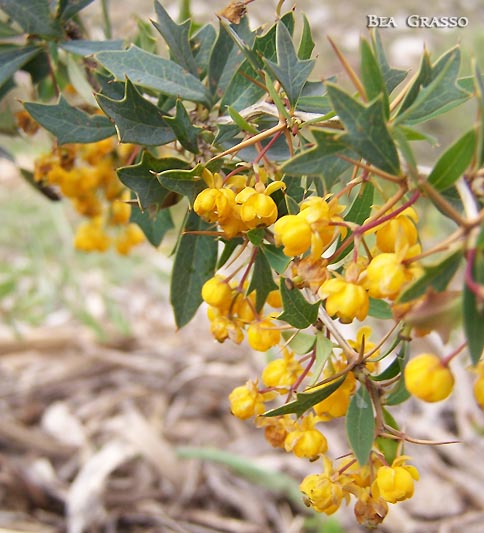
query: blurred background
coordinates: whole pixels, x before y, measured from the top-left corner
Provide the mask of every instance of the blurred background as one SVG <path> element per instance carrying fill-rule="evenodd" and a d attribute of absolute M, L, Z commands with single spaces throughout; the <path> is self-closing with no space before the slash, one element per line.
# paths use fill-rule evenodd
<path fill-rule="evenodd" d="M 359 531 L 349 506 L 330 519 L 313 517 L 305 509 L 296 489 L 303 476 L 320 468 L 269 448 L 262 435 L 251 424 L 237 421 L 229 413 L 227 395 L 235 387 L 256 376 L 264 363 L 264 355 L 251 353 L 248 347 L 215 343 L 210 336 L 204 310 L 182 331 L 177 333 L 168 300 L 172 249 L 177 235 L 169 233 L 158 251 L 146 244 L 136 248 L 128 257 L 113 252 L 86 254 L 73 249 L 75 226 L 80 222 L 67 202 L 50 202 L 19 177 L 15 164 L 0 158 L 0 527 L 5 531 L 59 532 L 136 531 L 207 533 L 279 533 Z M 437 448 L 408 447 L 422 474 L 415 498 L 392 509 L 382 530 L 394 532 L 424 532 L 482 531 L 484 512 L 484 483 L 483 446 L 479 438 L 484 429 L 483 417 L 474 406 L 465 369 L 455 369 L 462 382 L 450 400 L 436 406 L 407 405 L 406 419 L 416 437 L 440 440 L 462 439 L 464 443 Z M 326 2 L 308 0 L 283 3 L 283 9 L 306 13 L 313 29 L 318 60 L 313 79 L 342 74 L 325 37 L 329 34 L 357 67 L 359 38 L 366 34 L 367 14 L 395 17 L 399 28 L 382 29 L 381 33 L 391 64 L 415 71 L 425 42 L 434 60 L 452 45 L 460 42 L 464 57 L 462 74 L 469 72 L 472 58 L 484 67 L 484 7 L 480 1 Z M 152 1 L 108 1 L 113 20 L 113 38 L 129 39 L 136 31 L 138 19 L 155 18 Z M 475 109 L 460 107 L 441 121 L 434 121 L 425 128 L 441 142 L 423 149 L 430 165 L 444 146 L 462 133 Z M 32 169 L 34 158 L 50 149 L 50 140 L 43 134 L 15 139 L 2 133 L 0 144 L 13 154 L 21 166 Z M 470 24 L 462 30 L 405 28 L 404 19 L 414 13 L 424 16 L 467 16 Z M 248 6 L 252 26 L 274 23 L 277 1 L 256 0 Z M 224 0 L 192 1 L 192 11 L 197 22 L 217 24 L 216 13 L 226 6 Z M 82 14 L 93 39 L 103 39 L 101 1 L 95 0 Z M 29 98 L 19 90 L 2 104 L 2 132 L 20 105 L 16 98 Z M 327 434 L 331 449 L 346 450 L 341 423 L 330 423 Z M 161 1 L 175 19 L 179 10 L 178 1 Z M 442 350 L 436 339 L 430 337 L 426 348 Z M 430 218 L 424 231 L 438 239 Z"/>

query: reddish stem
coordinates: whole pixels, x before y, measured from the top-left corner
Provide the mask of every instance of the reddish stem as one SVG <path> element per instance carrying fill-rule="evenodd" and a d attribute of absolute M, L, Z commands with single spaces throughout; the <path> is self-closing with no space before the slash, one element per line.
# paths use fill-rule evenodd
<path fill-rule="evenodd" d="M 316 359 L 316 349 L 314 348 L 311 353 L 310 359 L 304 370 L 301 374 L 297 380 L 292 386 L 290 390 L 290 393 L 294 392 L 300 386 L 303 381 L 307 376 L 314 363 Z"/>

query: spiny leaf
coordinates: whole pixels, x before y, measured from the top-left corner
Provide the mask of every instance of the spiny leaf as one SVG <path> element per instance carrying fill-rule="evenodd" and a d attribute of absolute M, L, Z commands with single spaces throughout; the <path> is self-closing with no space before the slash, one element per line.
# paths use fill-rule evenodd
<path fill-rule="evenodd" d="M 394 175 L 398 175 L 400 171 L 400 165 L 396 147 L 387 127 L 382 96 L 367 104 L 362 104 L 336 85 L 328 83 L 327 90 L 336 112 L 345 126 L 346 132 L 341 136 L 341 140 L 356 151 L 369 162 L 379 168 Z"/>
<path fill-rule="evenodd" d="M 154 247 L 158 247 L 162 241 L 167 231 L 175 227 L 169 209 L 148 209 L 141 211 L 138 206 L 132 206 L 130 221 L 137 224 L 141 228 L 147 239 Z"/>
<path fill-rule="evenodd" d="M 61 20 L 66 21 L 70 19 L 85 7 L 92 3 L 95 0 L 60 0 L 58 6 L 57 15 Z"/>
<path fill-rule="evenodd" d="M 400 116 L 404 111 L 410 107 L 417 97 L 422 87 L 424 87 L 428 85 L 432 79 L 432 67 L 429 52 L 425 48 L 420 61 L 419 71 L 409 90 L 407 92 L 398 112 Z"/>
<path fill-rule="evenodd" d="M 312 407 L 327 398 L 337 390 L 341 386 L 345 379 L 344 376 L 321 387 L 317 387 L 308 392 L 297 393 L 296 396 L 297 399 L 282 406 L 266 412 L 262 415 L 268 417 L 277 416 L 294 413 L 299 417 Z"/>
<path fill-rule="evenodd" d="M 123 80 L 127 77 L 135 84 L 145 88 L 158 90 L 162 94 L 201 103 L 210 107 L 210 97 L 204 85 L 194 76 L 174 62 L 144 51 L 133 45 L 126 51 L 103 51 L 96 54 L 95 58 L 119 80 Z"/>
<path fill-rule="evenodd" d="M 428 181 L 433 187 L 439 191 L 445 190 L 454 184 L 461 176 L 470 164 L 475 152 L 476 140 L 476 133 L 475 129 L 471 129 L 460 138 L 441 155 L 428 177 Z"/>
<path fill-rule="evenodd" d="M 58 20 L 56 20 L 51 12 L 48 0 L 0 0 L 0 7 L 7 15 L 18 23 L 26 33 L 51 38 L 61 36 L 63 31 L 62 26 Z"/>
<path fill-rule="evenodd" d="M 9 48 L 0 52 L 0 86 L 1 86 L 14 75 L 13 74 L 27 63 L 38 54 L 42 51 L 42 48 L 37 46 L 25 46 L 21 47 L 15 47 Z"/>
<path fill-rule="evenodd" d="M 190 43 L 191 49 L 192 47 L 193 56 L 198 68 L 199 78 L 203 79 L 207 71 L 212 50 L 217 36 L 214 27 L 210 24 L 206 24 L 191 38 Z"/>
<path fill-rule="evenodd" d="M 386 86 L 388 95 L 404 80 L 407 75 L 407 71 L 390 67 L 387 61 L 383 48 L 380 35 L 378 31 L 372 31 L 371 34 L 373 48 L 381 70 Z"/>
<path fill-rule="evenodd" d="M 102 51 L 111 50 L 123 50 L 123 40 L 117 40 L 94 41 L 88 40 L 72 40 L 60 43 L 59 47 L 68 52 L 79 56 L 86 57 Z"/>
<path fill-rule="evenodd" d="M 310 59 L 315 43 L 312 37 L 311 28 L 308 20 L 305 14 L 303 14 L 303 29 L 300 43 L 298 51 L 298 55 L 299 59 L 303 60 Z"/>
<path fill-rule="evenodd" d="M 361 385 L 351 399 L 346 418 L 346 431 L 349 442 L 357 460 L 360 466 L 367 464 L 375 436 L 375 422 L 372 403 L 369 393 L 365 386 Z"/>
<path fill-rule="evenodd" d="M 169 169 L 156 174 L 158 180 L 163 186 L 172 191 L 188 197 L 190 204 L 192 204 L 196 197 L 202 190 L 206 188 L 205 182 L 199 178 L 204 167 L 200 164 L 190 170 L 175 170 Z"/>
<path fill-rule="evenodd" d="M 315 60 L 299 60 L 294 47 L 291 35 L 285 25 L 281 22 L 277 25 L 276 38 L 277 64 L 266 58 L 266 63 L 269 69 L 282 85 L 292 107 L 295 107 L 298 98 L 305 83 L 315 64 Z"/>
<path fill-rule="evenodd" d="M 197 68 L 190 45 L 190 36 L 191 20 L 188 19 L 180 25 L 174 22 L 162 5 L 156 0 L 155 1 L 155 10 L 158 21 L 151 21 L 155 27 L 163 37 L 167 44 L 169 49 L 171 59 L 180 65 L 193 75 L 198 77 L 198 72 Z"/>
<path fill-rule="evenodd" d="M 61 95 L 58 104 L 50 105 L 31 102 L 23 104 L 27 110 L 38 123 L 57 137 L 59 144 L 74 143 L 89 143 L 96 142 L 116 134 L 115 128 L 107 117 L 96 115 L 90 115 L 76 108 L 70 106 Z"/>
<path fill-rule="evenodd" d="M 120 142 L 156 146 L 166 144 L 175 140 L 175 135 L 173 131 L 164 119 L 158 107 L 142 97 L 136 88 L 129 79 L 126 79 L 125 93 L 122 100 L 114 100 L 101 94 L 96 95 L 97 102 L 106 115 L 110 117 L 116 125 Z"/>
<path fill-rule="evenodd" d="M 280 288 L 284 312 L 277 318 L 299 329 L 304 329 L 316 322 L 319 308 L 319 302 L 311 304 L 306 300 L 299 289 L 295 288 L 289 289 L 286 284 L 286 279 L 281 277 Z"/>
<path fill-rule="evenodd" d="M 389 116 L 389 104 L 386 86 L 380 66 L 369 43 L 363 38 L 360 43 L 361 71 L 362 79 L 366 94 L 368 100 L 372 100 L 380 95 L 382 95 L 386 120 Z"/>
<path fill-rule="evenodd" d="M 197 140 L 202 128 L 193 125 L 192 120 L 188 114 L 182 102 L 178 99 L 176 103 L 175 117 L 165 117 L 166 122 L 170 125 L 175 134 L 176 138 L 185 149 L 194 154 L 199 153 L 199 150 Z"/>
<path fill-rule="evenodd" d="M 178 328 L 183 327 L 192 319 L 202 302 L 201 291 L 203 284 L 214 275 L 217 258 L 217 252 L 218 244 L 216 239 L 203 235 L 194 235 L 188 232 L 193 231 L 199 231 L 211 229 L 210 225 L 201 219 L 194 211 L 190 211 L 185 226 L 185 232 L 181 237 L 176 252 L 173 268 L 170 289 L 170 301 L 174 311 L 175 319 Z"/>
<path fill-rule="evenodd" d="M 260 248 L 265 255 L 269 262 L 272 268 L 276 273 L 280 274 L 284 273 L 288 266 L 291 260 L 283 253 L 282 248 L 277 247 L 271 244 L 262 244 Z"/>
<path fill-rule="evenodd" d="M 251 280 L 247 293 L 249 294 L 255 290 L 256 292 L 256 309 L 259 313 L 266 301 L 268 295 L 272 290 L 276 290 L 278 288 L 273 278 L 271 266 L 270 265 L 264 254 L 259 252 L 256 257 Z"/>

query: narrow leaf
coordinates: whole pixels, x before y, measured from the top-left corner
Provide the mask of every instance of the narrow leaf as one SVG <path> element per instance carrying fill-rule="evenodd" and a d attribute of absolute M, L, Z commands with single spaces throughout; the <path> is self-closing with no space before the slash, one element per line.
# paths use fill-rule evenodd
<path fill-rule="evenodd" d="M 366 94 L 368 100 L 372 100 L 380 95 L 383 95 L 383 104 L 386 118 L 388 119 L 389 115 L 389 104 L 388 95 L 386 89 L 386 85 L 378 62 L 368 41 L 363 38 L 360 43 L 360 47 L 361 75 Z"/>
<path fill-rule="evenodd" d="M 476 131 L 473 129 L 466 133 L 444 152 L 440 157 L 428 177 L 428 181 L 433 187 L 439 191 L 445 190 L 455 183 L 468 167 L 475 152 L 476 140 Z"/>
<path fill-rule="evenodd" d="M 70 19 L 80 11 L 93 2 L 95 0 L 60 0 L 57 15 L 61 20 L 66 21 Z"/>
<path fill-rule="evenodd" d="M 90 115 L 68 104 L 65 99 L 61 96 L 58 104 L 50 105 L 31 102 L 29 103 L 23 103 L 26 109 L 38 123 L 57 137 L 59 144 L 74 143 L 90 143 L 99 141 L 115 134 L 116 132 L 113 125 L 107 117 L 96 115 Z"/>
<path fill-rule="evenodd" d="M 42 51 L 42 48 L 37 46 L 25 46 L 21 47 L 13 47 L 0 52 L 0 86 L 1 86 L 14 75 L 13 74 L 27 63 L 38 54 Z"/>
<path fill-rule="evenodd" d="M 390 67 L 387 61 L 383 48 L 380 35 L 378 31 L 375 31 L 371 33 L 373 47 L 387 88 L 387 93 L 389 94 L 404 80 L 407 75 L 407 71 Z"/>
<path fill-rule="evenodd" d="M 288 289 L 285 278 L 281 277 L 280 288 L 284 312 L 277 318 L 299 329 L 304 329 L 316 322 L 319 308 L 319 302 L 311 304 L 306 300 L 300 290 L 296 288 Z"/>
<path fill-rule="evenodd" d="M 272 290 L 276 290 L 278 288 L 273 278 L 272 270 L 268 261 L 264 254 L 259 252 L 256 257 L 251 280 L 247 293 L 249 294 L 255 290 L 256 292 L 256 308 L 257 312 L 260 312 L 266 301 L 268 295 Z"/>
<path fill-rule="evenodd" d="M 311 28 L 308 20 L 305 14 L 303 14 L 303 28 L 302 32 L 301 39 L 298 51 L 298 59 L 303 60 L 310 59 L 313 50 L 315 46 L 315 43 L 312 37 Z"/>
<path fill-rule="evenodd" d="M 375 436 L 375 422 L 372 403 L 369 393 L 365 386 L 361 385 L 351 399 L 346 418 L 346 431 L 348 440 L 358 462 L 362 466 L 367 464 Z"/>
<path fill-rule="evenodd" d="M 185 233 L 181 237 L 176 252 L 170 288 L 170 301 L 174 311 L 176 324 L 180 329 L 192 319 L 202 302 L 201 291 L 203 284 L 214 275 L 217 258 L 217 240 L 208 236 L 194 235 L 187 232 L 194 231 L 209 230 L 211 226 L 204 221 L 194 212 L 190 210 L 185 227 Z"/>

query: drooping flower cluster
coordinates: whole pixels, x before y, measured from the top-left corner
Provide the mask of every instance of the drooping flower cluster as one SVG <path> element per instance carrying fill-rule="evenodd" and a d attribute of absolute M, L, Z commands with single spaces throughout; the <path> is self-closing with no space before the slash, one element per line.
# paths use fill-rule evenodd
<path fill-rule="evenodd" d="M 133 149 L 132 145 L 120 145 L 116 147 L 114 138 L 108 138 L 99 142 L 85 145 L 69 144 L 56 147 L 49 153 L 42 155 L 35 161 L 34 178 L 37 182 L 54 187 L 66 198 L 70 201 L 75 210 L 87 220 L 79 225 L 73 242 L 77 249 L 87 252 L 95 251 L 104 252 L 113 245 L 119 254 L 127 255 L 132 248 L 145 240 L 141 230 L 135 223 L 130 223 L 131 207 L 129 203 L 130 193 L 118 179 L 115 170 L 129 156 Z"/>

